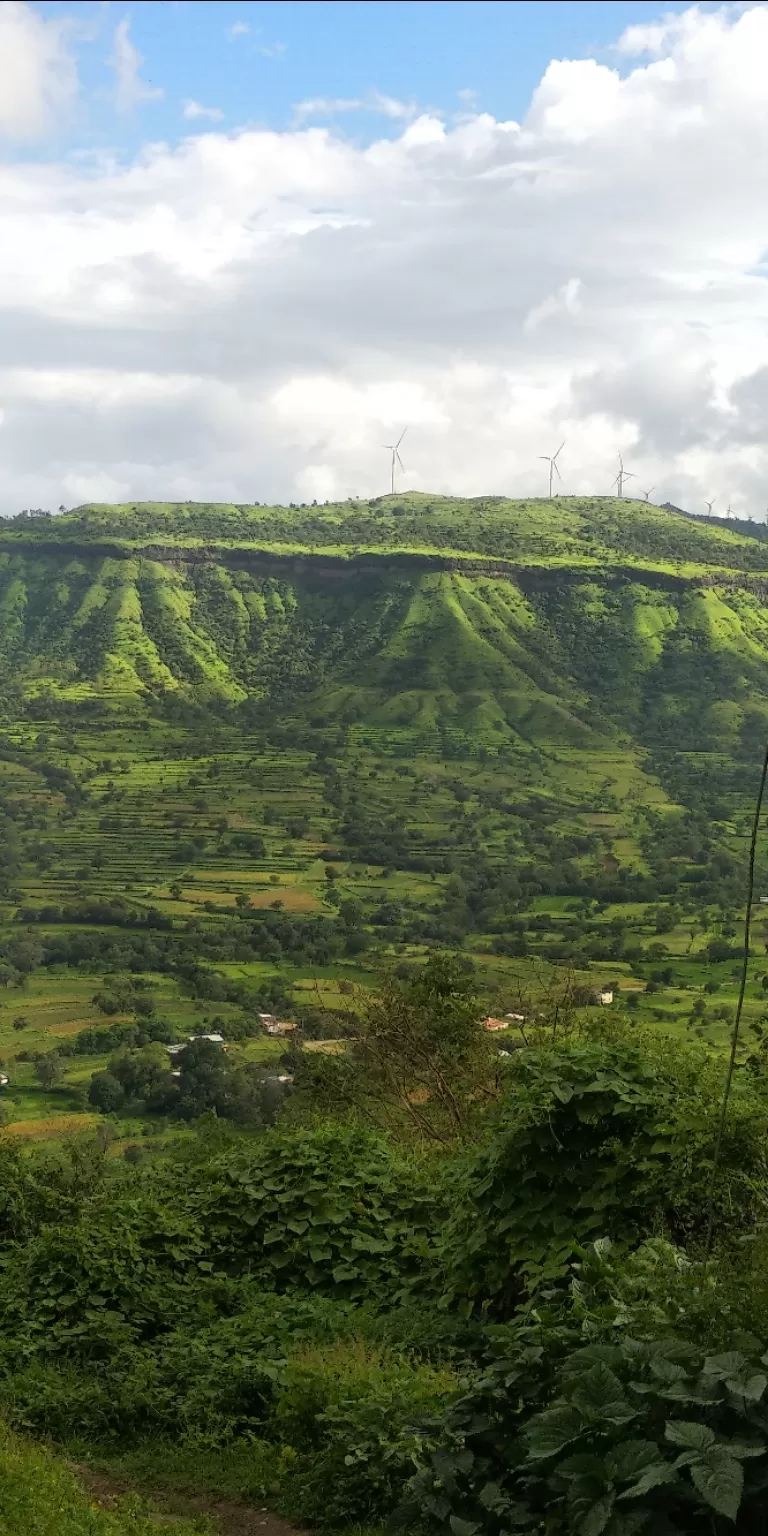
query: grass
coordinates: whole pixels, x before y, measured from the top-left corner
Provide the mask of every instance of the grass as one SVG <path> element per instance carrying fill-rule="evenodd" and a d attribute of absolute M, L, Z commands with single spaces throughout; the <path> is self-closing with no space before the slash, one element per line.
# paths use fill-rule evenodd
<path fill-rule="evenodd" d="M 4 1536 L 72 1536 L 149 1536 L 157 1531 L 157 1524 L 141 1501 L 135 1498 L 124 1501 L 122 1509 L 109 1511 L 96 1508 L 74 1474 L 47 1449 L 32 1445 L 0 1424 L 0 1533 Z M 180 1536 L 202 1530 L 199 1524 L 182 1521 L 175 1527 Z"/>

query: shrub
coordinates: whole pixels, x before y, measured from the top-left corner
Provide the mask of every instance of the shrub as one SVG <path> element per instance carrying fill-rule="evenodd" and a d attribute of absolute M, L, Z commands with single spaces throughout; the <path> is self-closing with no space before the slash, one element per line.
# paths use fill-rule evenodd
<path fill-rule="evenodd" d="M 283 1497 L 286 1508 L 294 1517 L 335 1525 L 378 1520 L 399 1501 L 425 1442 L 418 1424 L 439 1414 L 457 1391 L 456 1376 L 449 1370 L 411 1363 L 407 1358 L 349 1340 L 325 1347 L 309 1347 L 294 1354 L 287 1363 L 272 1415 L 273 1434 L 297 1452 L 295 1461 L 289 1459 Z"/>
<path fill-rule="evenodd" d="M 577 1251 L 600 1235 L 634 1244 L 654 1231 L 666 1231 L 677 1239 L 695 1243 L 704 1230 L 711 1189 L 713 1147 L 722 1091 L 722 1071 L 698 1048 L 643 1040 L 610 1044 L 582 1040 L 554 1049 L 520 1051 L 491 1136 L 467 1165 L 457 1211 L 443 1241 L 452 1289 L 468 1306 L 483 1301 L 499 1316 L 509 1315 L 526 1289 L 541 1280 L 562 1278 Z M 740 1082 L 734 1090 L 722 1163 L 715 1192 L 719 1231 L 723 1234 L 750 1227 L 764 1203 L 764 1107 L 748 1083 Z"/>
<path fill-rule="evenodd" d="M 436 1196 L 412 1164 L 394 1153 L 385 1138 L 356 1129 L 330 1125 L 316 1130 L 270 1131 L 236 1153 L 228 1152 L 207 1165 L 205 1179 L 192 1195 L 191 1208 L 205 1233 L 211 1259 L 231 1272 L 242 1272 L 245 1267 L 267 1288 L 283 1291 L 295 1286 L 317 1288 L 347 1299 L 392 1295 L 424 1273 L 432 1251 L 432 1235 L 436 1217 Z"/>
<path fill-rule="evenodd" d="M 534 1305 L 512 1323 L 491 1330 L 496 1352 L 465 1395 L 449 1406 L 441 1426 L 423 1426 L 433 1439 L 398 1514 L 410 1530 L 471 1536 L 545 1530 L 552 1536 L 631 1536 L 636 1531 L 724 1536 L 738 1515 L 738 1530 L 761 1531 L 768 1485 L 768 1355 L 754 1335 L 737 1334 L 714 1350 L 692 1340 L 705 1316 L 711 1326 L 718 1301 L 716 1285 L 701 1304 L 712 1274 L 690 1270 L 670 1246 L 652 1242 L 625 1261 L 610 1253 L 610 1245 L 599 1243 L 583 1257 L 569 1297 L 541 1291 Z"/>

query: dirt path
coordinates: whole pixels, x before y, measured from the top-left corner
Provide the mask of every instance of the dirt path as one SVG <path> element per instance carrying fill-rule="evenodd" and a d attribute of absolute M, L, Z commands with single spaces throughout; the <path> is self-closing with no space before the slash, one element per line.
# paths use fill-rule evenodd
<path fill-rule="evenodd" d="M 132 1480 L 97 1471 L 83 1464 L 76 1463 L 71 1466 L 95 1502 L 105 1508 L 114 1508 L 118 1499 L 129 1493 L 137 1493 L 146 1499 L 155 1516 L 159 1528 L 172 1529 L 178 1519 L 204 1515 L 211 1519 L 220 1536 L 305 1536 L 266 1508 L 254 1507 L 237 1500 L 167 1489 L 149 1488 Z"/>

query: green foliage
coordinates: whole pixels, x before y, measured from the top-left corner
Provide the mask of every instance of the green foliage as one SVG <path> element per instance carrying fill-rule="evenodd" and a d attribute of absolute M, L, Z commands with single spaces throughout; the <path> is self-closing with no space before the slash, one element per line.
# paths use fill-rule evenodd
<path fill-rule="evenodd" d="M 497 1089 L 498 1061 L 480 1021 L 480 1006 L 472 967 L 464 958 L 437 953 L 413 977 L 402 980 L 390 974 L 375 995 L 362 997 L 350 1028 L 351 1041 L 344 1055 L 330 1058 L 299 1056 L 296 1063 L 297 1112 L 302 1108 L 302 1097 L 327 1110 L 352 1110 L 375 1122 L 426 1143 L 444 1146 L 470 1138 Z"/>
<path fill-rule="evenodd" d="M 516 1351 L 493 1364 L 447 1415 L 441 1444 L 426 1455 L 403 1512 L 431 1529 L 499 1536 L 502 1531 L 533 1530 L 545 1515 L 552 1536 L 626 1535 L 642 1529 L 674 1533 L 721 1532 L 738 1516 L 744 1527 L 762 1507 L 768 1485 L 768 1424 L 763 1403 L 768 1378 L 763 1347 L 752 1340 L 747 1352 L 736 1349 L 709 1356 L 678 1340 L 641 1340 L 630 1336 L 573 1347 L 566 1328 L 545 1343 L 521 1340 Z"/>
<path fill-rule="evenodd" d="M 575 1268 L 570 1295 L 544 1289 L 513 1322 L 490 1330 L 487 1366 L 445 1415 L 441 1426 L 424 1426 L 438 1441 L 424 1455 L 400 1514 L 410 1529 L 481 1533 L 485 1536 L 535 1529 L 545 1517 L 552 1536 L 580 1536 L 592 1530 L 620 1536 L 635 1530 L 686 1533 L 727 1530 L 738 1513 L 739 1529 L 752 1530 L 768 1489 L 768 1423 L 764 1403 L 768 1381 L 768 1358 L 754 1333 L 731 1333 L 733 1320 L 718 1307 L 717 1271 L 704 1272 L 662 1241 L 654 1241 L 623 1257 L 605 1240 L 583 1253 Z M 704 1318 L 719 1325 L 718 1343 L 707 1347 L 698 1340 Z"/>
<path fill-rule="evenodd" d="M 284 1505 L 298 1518 L 332 1526 L 379 1520 L 399 1499 L 424 1447 L 424 1437 L 417 1424 L 438 1415 L 456 1392 L 456 1380 L 452 1373 L 354 1343 L 297 1351 L 287 1365 L 275 1403 L 273 1425 L 281 1440 L 297 1452 L 285 1484 Z"/>
<path fill-rule="evenodd" d="M 274 1131 L 241 1150 L 213 1160 L 206 1170 L 206 1180 L 192 1196 L 191 1209 L 206 1234 L 207 1250 L 218 1265 L 236 1273 L 245 1266 L 267 1286 L 283 1290 L 299 1284 L 353 1299 L 394 1293 L 423 1273 L 432 1255 L 437 1202 L 424 1174 L 393 1151 L 382 1137 L 351 1128 L 328 1126 L 316 1130 Z"/>
<path fill-rule="evenodd" d="M 684 1048 L 671 1050 L 650 1039 L 609 1043 L 575 1040 L 558 1048 L 521 1051 L 490 1137 L 467 1167 L 456 1212 L 443 1240 L 453 1293 L 469 1304 L 485 1303 L 498 1315 L 509 1315 L 529 1286 L 565 1275 L 576 1251 L 600 1235 L 631 1243 L 654 1231 L 668 1231 L 693 1243 L 703 1232 L 711 1189 L 711 1159 L 723 1080 L 703 1054 Z M 745 1084 L 739 1084 L 729 1125 L 727 1155 L 714 1192 L 721 1228 L 746 1229 L 762 1206 L 765 1175 L 764 1106 Z"/>

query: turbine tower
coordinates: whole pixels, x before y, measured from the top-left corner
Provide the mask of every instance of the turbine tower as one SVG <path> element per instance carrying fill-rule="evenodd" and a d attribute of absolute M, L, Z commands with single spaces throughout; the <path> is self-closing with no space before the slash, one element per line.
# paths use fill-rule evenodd
<path fill-rule="evenodd" d="M 397 463 L 404 472 L 404 467 L 399 452 L 399 448 L 407 430 L 407 425 L 394 445 L 384 445 L 391 454 L 391 494 L 395 493 L 395 483 L 396 465 Z"/>
<path fill-rule="evenodd" d="M 555 454 L 551 456 L 539 455 L 539 460 L 549 463 L 549 498 L 552 499 L 553 489 L 553 477 L 555 473 L 562 483 L 562 479 L 557 462 L 558 457 L 566 443 L 564 441 L 560 446 Z"/>
<path fill-rule="evenodd" d="M 623 493 L 624 481 L 630 478 L 636 478 L 634 474 L 625 470 L 622 456 L 619 452 L 618 458 L 619 460 L 619 471 L 614 483 L 617 488 L 618 497 L 622 497 Z"/>
<path fill-rule="evenodd" d="M 705 500 L 708 510 L 708 515 L 711 516 L 712 514 L 712 509 L 715 503 L 716 498 L 709 500 Z"/>

